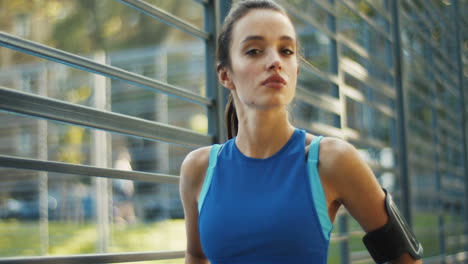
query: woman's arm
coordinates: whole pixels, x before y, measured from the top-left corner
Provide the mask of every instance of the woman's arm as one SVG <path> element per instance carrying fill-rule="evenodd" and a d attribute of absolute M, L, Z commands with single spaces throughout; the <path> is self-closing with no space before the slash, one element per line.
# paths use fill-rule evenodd
<path fill-rule="evenodd" d="M 385 194 L 379 184 L 370 168 L 360 156 L 357 150 L 350 144 L 342 140 L 333 138 L 325 138 L 320 146 L 320 157 L 319 170 L 321 175 L 322 181 L 328 188 L 333 190 L 334 197 L 337 201 L 345 206 L 348 211 L 358 222 L 362 227 L 366 233 L 378 229 L 386 224 L 388 220 L 388 216 L 385 207 Z M 392 263 L 421 263 L 421 260 L 415 260 L 407 253 L 392 261 Z"/>
<path fill-rule="evenodd" d="M 183 162 L 181 168 L 179 189 L 184 210 L 185 218 L 187 245 L 185 263 L 188 264 L 208 264 L 209 262 L 205 256 L 202 249 L 198 229 L 198 199 L 208 165 L 210 147 L 204 147 L 191 152 L 187 156 Z"/>

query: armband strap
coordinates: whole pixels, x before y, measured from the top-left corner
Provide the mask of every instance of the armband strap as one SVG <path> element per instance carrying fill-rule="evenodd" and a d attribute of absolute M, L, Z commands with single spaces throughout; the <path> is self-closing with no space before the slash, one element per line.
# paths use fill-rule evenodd
<path fill-rule="evenodd" d="M 422 258 L 423 249 L 421 245 L 418 241 L 406 222 L 401 215 L 398 209 L 394 203 L 390 194 L 384 189 L 383 189 L 386 195 L 385 201 L 386 209 L 388 216 L 388 222 L 382 227 L 366 234 L 363 238 L 363 242 L 376 263 L 383 263 L 397 258 L 407 252 L 416 260 Z"/>

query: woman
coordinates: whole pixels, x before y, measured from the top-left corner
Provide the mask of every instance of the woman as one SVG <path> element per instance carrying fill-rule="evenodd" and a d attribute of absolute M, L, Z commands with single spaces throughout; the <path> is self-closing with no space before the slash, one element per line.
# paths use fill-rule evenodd
<path fill-rule="evenodd" d="M 391 259 L 395 263 L 414 263 L 419 256 L 406 250 L 395 253 L 393 247 L 407 243 L 398 237 L 388 238 L 389 234 L 400 234 L 393 212 L 386 204 L 386 193 L 381 189 L 372 172 L 353 146 L 339 139 L 318 137 L 296 128 L 289 122 L 287 109 L 294 96 L 299 69 L 297 36 L 291 21 L 283 9 L 272 1 L 248 1 L 242 1 L 232 8 L 226 19 L 218 41 L 218 77 L 223 86 L 230 90 L 231 94 L 226 113 L 229 141 L 222 145 L 216 145 L 200 148 L 190 153 L 183 162 L 181 169 L 180 191 L 185 212 L 187 239 L 186 263 L 326 263 L 331 227 L 340 206 L 344 205 L 348 211 L 369 234 L 366 244 L 374 258 L 381 262 Z M 397 239 L 390 245 L 378 245 L 380 241 L 393 240 Z"/>

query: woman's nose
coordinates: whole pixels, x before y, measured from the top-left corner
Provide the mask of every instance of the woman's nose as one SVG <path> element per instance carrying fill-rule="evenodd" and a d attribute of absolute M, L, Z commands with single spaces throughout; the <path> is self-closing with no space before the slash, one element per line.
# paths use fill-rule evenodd
<path fill-rule="evenodd" d="M 282 64 L 279 55 L 274 52 L 271 52 L 273 53 L 269 56 L 269 60 L 267 64 L 267 70 L 282 70 Z"/>

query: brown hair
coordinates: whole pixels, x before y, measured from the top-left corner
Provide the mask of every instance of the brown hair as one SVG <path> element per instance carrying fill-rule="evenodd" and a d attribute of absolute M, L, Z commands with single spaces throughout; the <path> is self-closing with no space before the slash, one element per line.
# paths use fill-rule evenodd
<path fill-rule="evenodd" d="M 289 17 L 283 8 L 272 0 L 245 0 L 239 2 L 232 6 L 230 11 L 225 19 L 217 40 L 217 51 L 216 55 L 217 61 L 217 72 L 222 68 L 231 68 L 231 62 L 229 54 L 233 28 L 235 23 L 244 16 L 251 10 L 256 9 L 265 9 L 279 12 Z M 236 136 L 238 131 L 238 121 L 237 114 L 232 94 L 230 94 L 225 110 L 225 121 L 228 139 L 230 139 Z"/>

